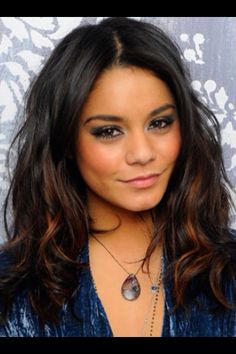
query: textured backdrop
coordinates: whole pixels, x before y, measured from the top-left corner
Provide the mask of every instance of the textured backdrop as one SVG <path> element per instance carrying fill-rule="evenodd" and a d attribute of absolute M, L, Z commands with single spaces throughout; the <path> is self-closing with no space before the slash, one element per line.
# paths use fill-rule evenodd
<path fill-rule="evenodd" d="M 236 184 L 236 64 L 235 56 L 236 50 L 236 18 L 230 17 L 140 17 L 135 19 L 148 21 L 159 26 L 169 33 L 178 43 L 183 52 L 183 57 L 189 66 L 192 74 L 192 85 L 199 93 L 203 99 L 215 113 L 221 125 L 222 131 L 222 143 L 226 170 L 235 190 Z M 32 78 L 37 74 L 55 46 L 65 35 L 75 27 L 87 23 L 95 23 L 100 21 L 102 17 L 0 17 L 0 242 L 5 238 L 2 207 L 8 185 L 8 176 L 6 166 L 6 153 L 10 142 L 16 131 L 21 116 L 23 99 L 24 94 Z M 236 215 L 232 210 L 231 226 L 236 228 Z M 14 151 L 11 159 L 14 161 Z M 234 203 L 236 198 L 233 194 Z"/>

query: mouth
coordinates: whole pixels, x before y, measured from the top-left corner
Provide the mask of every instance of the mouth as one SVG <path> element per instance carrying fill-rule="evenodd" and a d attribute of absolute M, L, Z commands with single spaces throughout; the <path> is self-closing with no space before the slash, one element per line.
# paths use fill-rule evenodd
<path fill-rule="evenodd" d="M 161 174 L 150 174 L 152 175 L 143 176 L 139 176 L 135 178 L 129 180 L 123 181 L 122 182 L 128 185 L 135 186 L 133 187 L 143 188 L 152 186 L 157 180 L 160 175 Z"/>

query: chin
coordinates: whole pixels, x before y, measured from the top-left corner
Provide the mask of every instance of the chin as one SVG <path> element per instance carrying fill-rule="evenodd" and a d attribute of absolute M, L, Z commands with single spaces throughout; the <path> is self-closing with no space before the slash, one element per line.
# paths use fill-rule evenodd
<path fill-rule="evenodd" d="M 155 207 L 159 204 L 160 200 L 156 200 L 158 201 L 151 202 L 147 202 L 147 201 L 143 203 L 137 203 L 133 205 L 126 206 L 125 209 L 135 212 L 137 212 L 146 211 L 151 209 Z"/>

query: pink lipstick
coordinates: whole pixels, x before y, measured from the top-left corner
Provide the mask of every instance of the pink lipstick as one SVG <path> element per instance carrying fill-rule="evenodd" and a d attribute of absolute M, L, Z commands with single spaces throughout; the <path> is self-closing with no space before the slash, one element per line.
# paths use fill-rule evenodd
<path fill-rule="evenodd" d="M 125 183 L 138 188 L 146 188 L 152 186 L 157 180 L 160 175 L 158 174 L 151 174 L 153 175 L 143 176 L 139 176 L 135 178 L 128 180 L 124 181 L 124 183 Z"/>

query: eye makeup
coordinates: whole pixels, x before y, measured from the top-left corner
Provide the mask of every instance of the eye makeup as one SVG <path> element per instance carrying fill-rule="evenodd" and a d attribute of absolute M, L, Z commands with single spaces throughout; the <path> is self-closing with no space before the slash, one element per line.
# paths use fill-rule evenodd
<path fill-rule="evenodd" d="M 94 136 L 98 139 L 104 140 L 109 139 L 114 139 L 119 136 L 123 134 L 122 129 L 120 126 L 112 125 L 106 125 L 104 126 L 100 126 L 94 127 L 90 129 L 90 134 Z M 160 131 L 163 132 L 174 122 L 174 117 L 171 115 L 167 115 L 169 116 L 165 116 L 154 119 L 152 119 L 148 126 L 148 130 Z"/>
<path fill-rule="evenodd" d="M 168 115 L 160 118 L 154 119 L 151 121 L 150 126 L 154 126 L 153 127 L 152 129 L 157 129 L 161 130 L 166 128 L 171 125 L 174 121 L 174 117 L 172 115 Z"/>
<path fill-rule="evenodd" d="M 97 127 L 91 128 L 90 133 L 92 135 L 96 137 L 96 138 L 103 139 L 111 139 L 116 137 L 122 134 L 120 127 L 112 126 L 101 126 Z"/>

